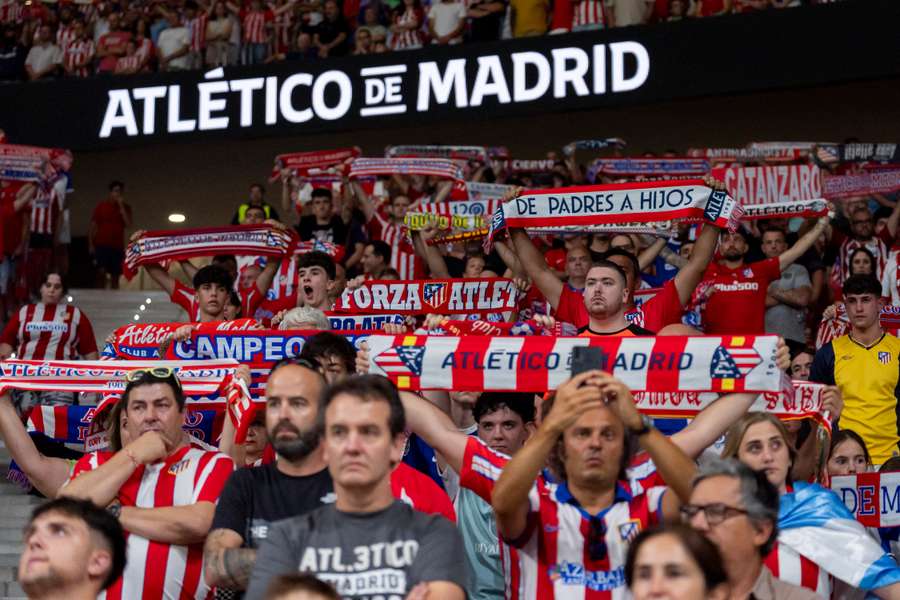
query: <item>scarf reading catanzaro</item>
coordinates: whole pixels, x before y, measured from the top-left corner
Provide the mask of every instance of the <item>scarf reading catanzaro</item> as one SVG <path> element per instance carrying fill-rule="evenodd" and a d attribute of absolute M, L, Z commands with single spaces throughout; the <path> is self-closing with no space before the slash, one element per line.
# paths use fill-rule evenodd
<path fill-rule="evenodd" d="M 328 150 L 291 153 L 277 155 L 270 177 L 272 181 L 279 179 L 284 169 L 290 171 L 293 176 L 306 177 L 328 173 L 341 173 L 345 171 L 351 161 L 361 154 L 361 150 L 357 147 Z"/>
<path fill-rule="evenodd" d="M 551 337 L 545 336 L 511 337 L 476 336 L 458 337 L 402 335 L 398 336 L 372 336 L 367 340 L 370 350 L 370 372 L 388 377 L 401 389 L 415 390 L 500 391 L 543 392 L 554 389 L 570 377 L 573 348 L 580 346 L 599 347 L 604 358 L 598 366 L 621 380 L 633 391 L 662 392 L 782 392 L 790 389 L 790 382 L 775 364 L 776 336 L 633 337 Z"/>
<path fill-rule="evenodd" d="M 416 315 L 424 313 L 449 314 L 494 313 L 513 310 L 517 307 L 518 291 L 512 280 L 500 278 L 474 278 L 466 279 L 382 281 L 378 280 L 367 281 L 354 290 L 346 289 L 333 308 L 335 312 L 358 312 L 372 314 L 390 313 Z"/>
<path fill-rule="evenodd" d="M 19 181 L 38 182 L 44 182 L 52 180 L 61 172 L 67 172 L 71 170 L 73 159 L 72 154 L 69 150 L 12 144 L 0 144 L 0 179 Z"/>
<path fill-rule="evenodd" d="M 458 162 L 450 159 L 428 158 L 357 158 L 350 164 L 349 179 L 395 175 L 416 175 L 433 176 L 463 182 L 464 178 L 462 167 Z"/>
<path fill-rule="evenodd" d="M 528 190 L 506 203 L 494 213 L 486 241 L 486 250 L 490 250 L 494 238 L 508 227 L 525 228 L 541 228 L 545 232 L 560 228 L 577 226 L 583 230 L 590 230 L 592 226 L 637 222 L 692 221 L 706 220 L 721 228 L 735 229 L 742 214 L 741 207 L 724 191 L 713 190 L 700 179 L 648 182 L 584 186 L 550 189 Z"/>
<path fill-rule="evenodd" d="M 291 233 L 263 225 L 258 226 L 238 226 L 176 230 L 147 231 L 139 238 L 128 245 L 124 262 L 124 275 L 129 279 L 134 276 L 140 266 L 171 260 L 182 260 L 196 257 L 224 254 L 279 257 L 287 253 L 293 241 Z"/>

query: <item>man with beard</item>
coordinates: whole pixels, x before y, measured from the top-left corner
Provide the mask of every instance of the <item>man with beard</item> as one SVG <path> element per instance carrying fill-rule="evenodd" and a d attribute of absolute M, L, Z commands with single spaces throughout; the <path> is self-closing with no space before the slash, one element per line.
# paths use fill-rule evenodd
<path fill-rule="evenodd" d="M 822 216 L 814 226 L 792 246 L 777 256 L 750 264 L 744 263 L 749 247 L 746 233 L 740 229 L 733 232 L 724 231 L 720 236 L 719 249 L 721 260 L 710 264 L 700 285 L 709 284 L 711 293 L 703 310 L 702 327 L 706 334 L 763 334 L 765 330 L 766 295 L 771 282 L 780 279 L 782 271 L 797 260 L 812 246 L 828 224 L 828 216 Z"/>
<path fill-rule="evenodd" d="M 208 585 L 236 590 L 246 589 L 259 545 L 267 537 L 270 524 L 276 521 L 308 512 L 322 505 L 334 502 L 332 482 L 322 455 L 316 423 L 319 397 L 325 385 L 324 378 L 313 364 L 305 360 L 286 359 L 274 365 L 266 384 L 266 432 L 277 454 L 275 463 L 237 470 L 225 485 L 216 508 L 213 524 L 204 549 L 205 576 Z"/>
<path fill-rule="evenodd" d="M 579 336 L 641 336 L 654 335 L 654 333 L 628 321 L 625 314 L 628 297 L 627 278 L 625 272 L 618 264 L 605 260 L 594 264 L 587 273 L 583 295 L 583 299 L 589 318 L 588 324 L 579 330 Z"/>

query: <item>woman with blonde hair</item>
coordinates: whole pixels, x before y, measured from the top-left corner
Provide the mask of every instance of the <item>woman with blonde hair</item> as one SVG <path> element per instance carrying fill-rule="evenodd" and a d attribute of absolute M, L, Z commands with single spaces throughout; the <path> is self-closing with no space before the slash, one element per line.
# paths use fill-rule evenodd
<path fill-rule="evenodd" d="M 900 598 L 900 567 L 864 530 L 834 492 L 819 485 L 792 481 L 791 470 L 796 454 L 784 425 L 769 413 L 751 412 L 740 418 L 727 432 L 722 458 L 736 458 L 755 470 L 764 472 L 771 483 L 779 490 L 780 500 L 777 543 L 765 560 L 765 565 L 781 580 L 810 589 L 826 597 L 831 597 L 833 578 L 851 587 L 869 591 L 881 598 Z"/>

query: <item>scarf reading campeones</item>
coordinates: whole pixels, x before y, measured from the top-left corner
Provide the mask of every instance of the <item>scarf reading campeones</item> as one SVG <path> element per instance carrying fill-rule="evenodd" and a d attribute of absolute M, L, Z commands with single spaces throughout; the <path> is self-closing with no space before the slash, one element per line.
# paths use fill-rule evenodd
<path fill-rule="evenodd" d="M 541 227 L 545 231 L 558 227 L 578 226 L 587 232 L 594 226 L 632 222 L 690 221 L 706 220 L 721 228 L 735 229 L 743 211 L 735 200 L 724 191 L 713 190 L 700 179 L 691 180 L 648 182 L 528 190 L 503 205 L 494 213 L 486 243 L 486 250 L 490 249 L 495 236 L 507 227 L 528 228 Z"/>

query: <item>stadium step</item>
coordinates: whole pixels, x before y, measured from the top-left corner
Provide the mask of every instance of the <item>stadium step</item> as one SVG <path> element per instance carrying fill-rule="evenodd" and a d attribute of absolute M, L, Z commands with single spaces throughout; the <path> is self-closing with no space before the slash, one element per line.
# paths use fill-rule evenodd
<path fill-rule="evenodd" d="M 164 291 L 105 290 L 95 289 L 71 289 L 68 295 L 72 297 L 71 302 L 87 315 L 94 329 L 98 347 L 102 351 L 105 338 L 119 327 L 133 323 L 150 323 L 180 321 L 184 319 L 184 313 L 179 307 L 170 302 Z M 145 307 L 144 311 L 139 310 L 141 305 Z M 138 320 L 134 319 L 135 315 L 140 316 Z M 145 302 L 149 298 L 151 303 Z"/>

